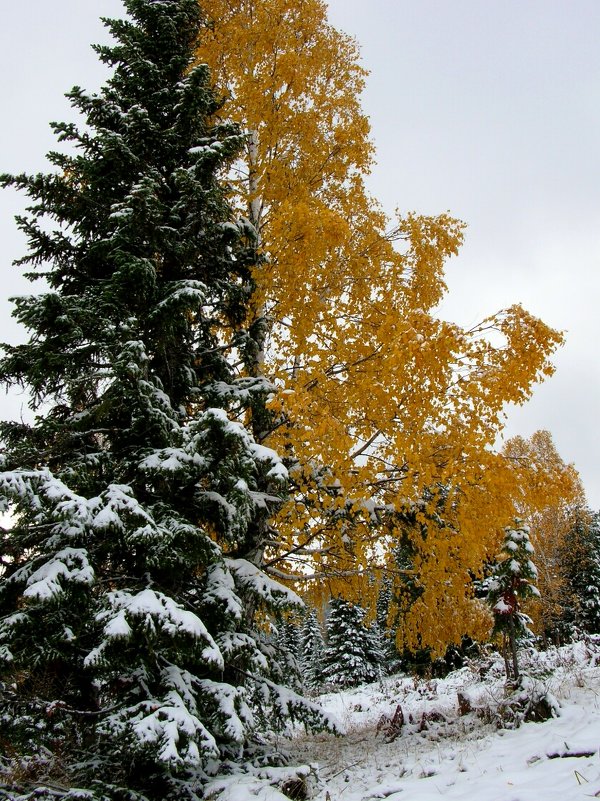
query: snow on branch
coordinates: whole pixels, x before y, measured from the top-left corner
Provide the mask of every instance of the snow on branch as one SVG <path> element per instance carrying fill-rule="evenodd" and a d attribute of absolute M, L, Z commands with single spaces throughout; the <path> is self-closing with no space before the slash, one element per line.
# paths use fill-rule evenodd
<path fill-rule="evenodd" d="M 234 559 L 226 558 L 225 562 L 239 584 L 243 588 L 265 600 L 269 604 L 276 608 L 282 608 L 291 606 L 303 607 L 304 603 L 298 595 L 288 588 L 270 578 L 255 565 L 244 559 Z"/>
<path fill-rule="evenodd" d="M 173 690 L 167 693 L 163 702 L 158 705 L 151 702 L 145 702 L 139 705 L 139 711 L 132 721 L 132 727 L 141 747 L 147 744 L 158 746 L 158 760 L 172 767 L 186 766 L 193 767 L 200 764 L 201 758 L 198 742 L 200 742 L 203 758 L 207 753 L 217 757 L 219 752 L 214 738 L 197 717 L 189 711 L 179 693 Z"/>
<path fill-rule="evenodd" d="M 30 575 L 27 580 L 27 587 L 23 593 L 25 597 L 35 598 L 40 601 L 49 601 L 64 591 L 64 584 L 70 582 L 91 585 L 94 581 L 94 572 L 87 558 L 87 551 L 83 549 L 66 548 L 56 553 L 53 558 L 43 564 Z"/>
<path fill-rule="evenodd" d="M 86 656 L 84 664 L 90 666 L 102 660 L 108 647 L 117 639 L 128 640 L 131 636 L 133 623 L 141 624 L 150 635 L 164 634 L 172 638 L 188 637 L 205 643 L 201 654 L 203 659 L 214 668 L 222 670 L 224 666 L 223 657 L 216 643 L 198 616 L 192 612 L 184 609 L 173 600 L 164 594 L 148 588 L 134 594 L 124 591 L 116 591 L 109 593 L 106 600 L 110 608 L 102 611 L 95 617 L 98 622 L 104 622 L 104 641 Z"/>

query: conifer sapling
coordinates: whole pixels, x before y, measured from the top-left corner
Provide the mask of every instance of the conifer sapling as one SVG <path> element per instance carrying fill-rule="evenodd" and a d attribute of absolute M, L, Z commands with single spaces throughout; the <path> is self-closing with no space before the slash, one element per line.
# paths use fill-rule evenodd
<path fill-rule="evenodd" d="M 529 528 L 521 520 L 515 519 L 515 527 L 506 527 L 503 545 L 503 557 L 494 567 L 492 575 L 487 583 L 488 593 L 487 600 L 494 617 L 494 633 L 501 633 L 504 641 L 504 655 L 507 674 L 507 679 L 513 677 L 516 682 L 519 678 L 519 670 L 516 644 L 518 639 L 531 635 L 527 625 L 532 621 L 522 610 L 521 605 L 528 598 L 539 597 L 539 591 L 535 585 L 537 570 L 532 560 L 534 550 L 529 538 Z M 512 672 L 507 651 L 509 646 L 512 658 Z"/>

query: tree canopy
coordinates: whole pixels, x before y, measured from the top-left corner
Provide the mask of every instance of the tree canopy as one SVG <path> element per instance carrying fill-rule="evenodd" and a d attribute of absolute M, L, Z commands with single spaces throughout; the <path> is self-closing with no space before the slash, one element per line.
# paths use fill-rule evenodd
<path fill-rule="evenodd" d="M 465 620 L 465 583 L 470 572 L 479 570 L 486 552 L 515 513 L 510 503 L 492 511 L 488 491 L 497 499 L 516 476 L 492 448 L 502 427 L 505 404 L 525 402 L 536 383 L 552 373 L 551 355 L 563 337 L 518 305 L 496 312 L 468 331 L 439 317 L 435 308 L 445 293 L 444 270 L 448 258 L 458 253 L 465 226 L 446 213 L 431 217 L 408 212 L 391 221 L 364 186 L 374 155 L 367 121 L 358 101 L 365 78 L 356 42 L 329 25 L 322 0 L 207 0 L 201 4 L 209 27 L 199 46 L 197 60 L 208 63 L 225 112 L 249 131 L 243 156 L 235 165 L 233 199 L 258 228 L 264 261 L 253 270 L 254 287 L 250 328 L 260 329 L 263 338 L 255 359 L 254 373 L 268 373 L 280 390 L 271 401 L 271 426 L 263 431 L 263 441 L 287 455 L 295 490 L 279 515 L 279 538 L 264 555 L 269 570 L 305 582 L 307 571 L 327 580 L 326 593 L 354 596 L 369 592 L 369 575 L 374 567 L 389 565 L 406 514 L 418 516 L 420 525 L 432 520 L 442 502 L 451 524 L 429 529 L 427 541 L 414 542 L 429 612 L 417 628 L 437 646 L 458 634 L 453 624 L 444 631 L 428 623 L 439 618 L 439 603 L 449 602 L 457 623 Z"/>

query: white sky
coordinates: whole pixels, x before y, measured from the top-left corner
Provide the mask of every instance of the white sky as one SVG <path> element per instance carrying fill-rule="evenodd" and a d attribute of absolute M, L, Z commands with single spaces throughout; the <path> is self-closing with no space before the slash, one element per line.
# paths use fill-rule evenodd
<path fill-rule="evenodd" d="M 562 457 L 579 468 L 592 508 L 600 508 L 600 430 L 596 422 L 600 405 L 600 376 L 596 352 L 600 346 L 600 132 L 600 0 L 329 0 L 331 23 L 360 39 L 365 66 L 371 71 L 363 101 L 372 124 L 378 163 L 370 182 L 372 192 L 391 213 L 396 208 L 434 214 L 449 210 L 469 224 L 462 253 L 448 265 L 449 295 L 443 306 L 443 315 L 467 326 L 500 308 L 517 302 L 567 334 L 567 343 L 556 358 L 557 371 L 526 406 L 509 413 L 508 433 L 528 436 L 540 427 L 550 429 Z M 47 121 L 71 117 L 71 111 L 62 94 L 75 84 L 95 90 L 106 74 L 88 45 L 106 38 L 98 16 L 121 16 L 120 0 L 30 0 L 6 5 L 0 37 L 0 107 L 4 113 L 0 133 L 0 172 L 45 170 L 44 153 L 56 146 Z M 11 191 L 0 194 L 0 338 L 16 340 L 6 296 L 29 291 L 9 262 L 24 253 L 24 244 L 11 219 L 21 202 Z M 5 417 L 19 415 L 19 403 L 0 395 L 0 413 Z"/>
<path fill-rule="evenodd" d="M 468 223 L 464 249 L 448 266 L 449 295 L 442 308 L 445 316 L 468 326 L 497 309 L 517 302 L 566 334 L 567 341 L 556 357 L 557 373 L 537 390 L 529 404 L 510 412 L 507 433 L 528 436 L 538 428 L 550 429 L 562 457 L 579 468 L 592 508 L 600 508 L 600 430 L 597 423 L 600 409 L 600 376 L 597 353 L 600 344 L 600 4 L 597 0 L 369 0 L 329 0 L 331 22 L 360 40 L 364 64 L 371 70 L 363 103 L 370 118 L 378 157 L 370 188 L 390 212 L 397 208 L 435 214 L 448 210 Z"/>

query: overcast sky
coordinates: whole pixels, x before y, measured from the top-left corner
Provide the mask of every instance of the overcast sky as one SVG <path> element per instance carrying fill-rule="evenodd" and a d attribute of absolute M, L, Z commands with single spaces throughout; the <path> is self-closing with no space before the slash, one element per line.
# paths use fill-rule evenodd
<path fill-rule="evenodd" d="M 434 214 L 448 210 L 468 223 L 465 246 L 448 267 L 449 294 L 441 313 L 466 326 L 515 301 L 566 333 L 567 342 L 555 359 L 557 370 L 526 406 L 509 412 L 507 433 L 528 436 L 541 427 L 549 429 L 563 458 L 579 468 L 592 508 L 600 509 L 600 372 L 597 353 L 600 343 L 600 0 L 329 0 L 331 22 L 360 40 L 364 64 L 370 71 L 364 100 L 377 150 L 377 165 L 369 182 L 372 192 L 390 213 L 396 208 Z M 63 93 L 76 83 L 95 90 L 105 74 L 88 44 L 106 38 L 98 17 L 121 15 L 119 0 L 29 0 L 6 5 L 0 37 L 0 106 L 4 120 L 0 128 L 0 171 L 45 170 L 44 155 L 55 144 L 47 122 L 71 115 Z M 20 204 L 17 197 L 8 191 L 0 195 L 0 323 L 4 338 L 16 338 L 6 321 L 10 313 L 6 296 L 28 290 L 8 264 L 23 252 L 23 243 L 11 219 Z M 5 416 L 19 415 L 19 403 L 0 396 L 0 411 Z"/>

